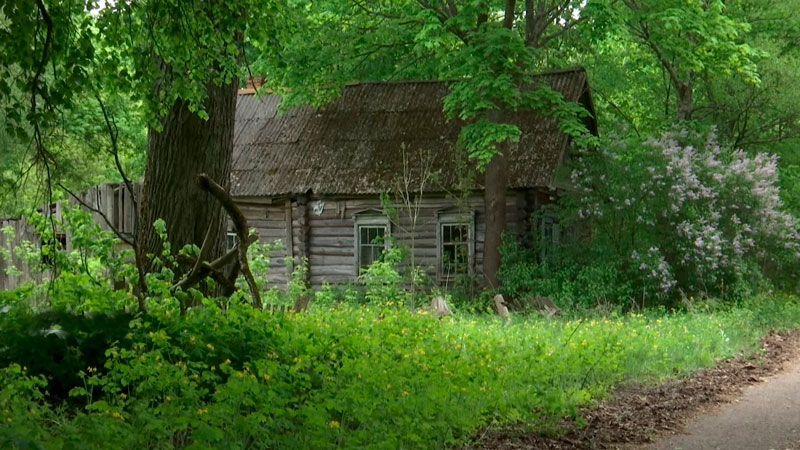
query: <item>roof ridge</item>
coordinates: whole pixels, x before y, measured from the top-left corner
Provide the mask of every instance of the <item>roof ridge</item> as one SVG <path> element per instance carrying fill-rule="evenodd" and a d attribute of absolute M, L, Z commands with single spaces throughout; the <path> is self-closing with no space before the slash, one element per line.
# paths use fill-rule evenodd
<path fill-rule="evenodd" d="M 386 84 L 418 84 L 454 82 L 466 79 L 467 78 L 449 78 L 440 80 L 434 79 L 408 79 L 386 80 L 360 80 L 347 82 L 344 87 L 349 87 L 361 85 Z M 532 77 L 540 77 L 550 75 L 555 75 L 574 72 L 586 73 L 585 67 L 578 65 L 570 67 L 551 69 L 534 74 Z"/>

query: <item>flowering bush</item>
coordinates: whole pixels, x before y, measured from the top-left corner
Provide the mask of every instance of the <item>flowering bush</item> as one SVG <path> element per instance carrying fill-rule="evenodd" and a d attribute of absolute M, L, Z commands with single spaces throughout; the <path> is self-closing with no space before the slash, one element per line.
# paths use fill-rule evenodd
<path fill-rule="evenodd" d="M 591 231 L 590 257 L 613 263 L 636 287 L 635 292 L 642 297 L 673 298 L 680 293 L 730 296 L 765 287 L 771 282 L 787 287 L 796 278 L 800 249 L 797 219 L 784 210 L 778 185 L 778 157 L 762 153 L 752 156 L 740 150 L 730 151 L 720 147 L 711 133 L 701 140 L 687 132 L 670 132 L 640 144 L 616 143 L 605 150 L 583 152 L 576 158 L 571 180 L 575 190 L 564 198 L 566 223 L 589 222 Z"/>

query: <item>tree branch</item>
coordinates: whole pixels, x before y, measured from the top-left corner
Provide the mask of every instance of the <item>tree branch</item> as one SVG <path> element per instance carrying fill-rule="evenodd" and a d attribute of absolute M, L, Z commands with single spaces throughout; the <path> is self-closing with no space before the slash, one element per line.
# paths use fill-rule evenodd
<path fill-rule="evenodd" d="M 113 157 L 115 165 L 130 195 L 135 210 L 138 214 L 138 205 L 131 180 L 127 176 L 121 164 L 119 157 L 118 138 L 119 132 L 113 117 L 110 117 L 100 96 L 96 93 L 95 97 L 101 109 L 109 136 L 111 143 L 111 148 L 109 151 Z M 139 223 L 135 220 L 135 224 Z"/>
<path fill-rule="evenodd" d="M 121 240 L 126 244 L 135 247 L 135 238 L 132 240 L 126 237 L 117 229 L 106 215 L 100 210 L 92 206 L 87 203 L 61 183 L 57 183 L 58 186 L 74 199 L 83 207 L 94 213 L 98 214 L 103 220 L 112 232 Z"/>
<path fill-rule="evenodd" d="M 258 287 L 254 277 L 250 269 L 247 257 L 247 252 L 249 245 L 247 220 L 228 193 L 214 181 L 205 174 L 200 174 L 197 179 L 199 186 L 204 190 L 208 192 L 220 202 L 230 217 L 236 230 L 239 241 L 238 250 L 240 269 L 247 282 L 253 297 L 253 306 L 258 309 L 262 309 L 262 304 Z"/>

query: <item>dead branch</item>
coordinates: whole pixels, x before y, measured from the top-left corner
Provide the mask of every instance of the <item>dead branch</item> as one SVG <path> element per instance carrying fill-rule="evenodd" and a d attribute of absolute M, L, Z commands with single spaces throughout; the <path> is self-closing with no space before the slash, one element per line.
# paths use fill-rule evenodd
<path fill-rule="evenodd" d="M 121 164 L 119 157 L 119 153 L 118 140 L 119 132 L 114 118 L 109 115 L 100 95 L 94 95 L 101 109 L 111 144 L 109 151 L 114 160 L 115 166 L 129 192 L 134 207 L 134 211 L 138 211 L 138 205 L 131 180 L 128 177 Z M 139 223 L 136 221 L 135 225 Z"/>
<path fill-rule="evenodd" d="M 240 269 L 247 282 L 253 297 L 253 307 L 259 309 L 263 308 L 258 287 L 254 277 L 249 267 L 247 256 L 247 251 L 250 244 L 248 235 L 249 231 L 246 218 L 234 202 L 229 193 L 204 173 L 198 176 L 198 183 L 202 189 L 210 193 L 213 197 L 219 201 L 230 217 L 234 225 L 239 242 L 237 246 L 239 259 Z"/>
<path fill-rule="evenodd" d="M 239 244 L 214 261 L 209 262 L 205 260 L 205 254 L 201 248 L 200 257 L 196 259 L 189 256 L 181 256 L 180 259 L 188 264 L 193 264 L 193 268 L 186 277 L 177 282 L 172 289 L 180 288 L 185 290 L 195 285 L 207 276 L 218 273 L 225 278 L 225 282 L 221 283 L 224 287 L 232 285 L 229 277 L 222 274 L 221 270 L 230 263 L 236 261 L 239 253 Z M 248 240 L 247 245 L 251 244 L 258 239 L 254 236 L 250 236 Z M 231 291 L 235 290 L 235 286 Z"/>

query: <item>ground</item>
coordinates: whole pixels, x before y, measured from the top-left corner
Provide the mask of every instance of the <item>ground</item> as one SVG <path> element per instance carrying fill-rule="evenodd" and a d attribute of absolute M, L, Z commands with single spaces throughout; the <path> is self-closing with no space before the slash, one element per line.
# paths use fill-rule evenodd
<path fill-rule="evenodd" d="M 655 443 L 642 448 L 642 450 L 669 450 L 688 449 L 705 450 L 728 449 L 787 449 L 800 450 L 800 359 L 795 359 L 780 373 L 773 376 L 761 383 L 747 387 L 741 396 L 731 402 L 699 415 L 689 422 L 682 433 L 657 439 Z"/>
<path fill-rule="evenodd" d="M 565 421 L 566 433 L 557 437 L 548 437 L 516 430 L 492 430 L 481 433 L 471 449 L 535 449 L 539 450 L 590 449 L 658 450 L 752 449 L 800 450 L 800 329 L 790 333 L 771 333 L 761 341 L 763 352 L 752 357 L 727 360 L 712 368 L 655 386 L 627 386 L 619 390 L 606 401 L 581 412 L 588 425 L 580 427 L 572 421 Z"/>

